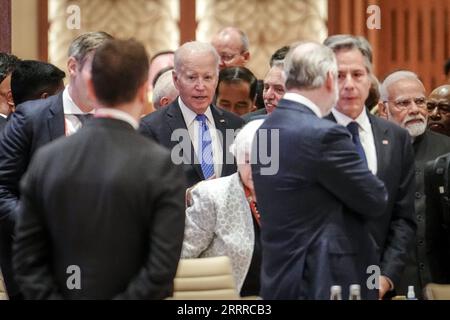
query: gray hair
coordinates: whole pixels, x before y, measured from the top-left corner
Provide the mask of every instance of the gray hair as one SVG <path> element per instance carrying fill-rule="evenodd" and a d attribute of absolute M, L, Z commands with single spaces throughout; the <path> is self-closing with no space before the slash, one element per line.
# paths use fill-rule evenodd
<path fill-rule="evenodd" d="M 111 35 L 105 32 L 90 32 L 81 35 L 74 39 L 69 48 L 68 56 L 75 58 L 82 66 L 85 59 L 88 54 L 100 46 L 107 40 L 114 39 Z"/>
<path fill-rule="evenodd" d="M 238 133 L 233 143 L 230 147 L 229 151 L 233 154 L 236 159 L 236 163 L 241 164 L 245 163 L 245 158 L 247 154 L 251 158 L 252 144 L 256 133 L 264 121 L 266 119 L 257 119 L 252 121 L 251 121 L 244 126 Z"/>
<path fill-rule="evenodd" d="M 235 27 L 226 27 L 219 32 L 218 35 L 226 35 L 232 33 L 236 33 L 239 35 L 241 42 L 241 53 L 248 51 L 249 51 L 249 41 L 248 37 L 245 32 Z"/>
<path fill-rule="evenodd" d="M 356 49 L 360 51 L 364 58 L 366 68 L 368 73 L 372 75 L 372 49 L 370 44 L 363 36 L 357 36 L 342 34 L 331 36 L 324 40 L 324 44 L 335 52 L 335 53 L 341 50 L 351 50 Z"/>
<path fill-rule="evenodd" d="M 160 103 L 161 98 L 166 97 L 174 98 L 178 95 L 178 91 L 175 86 L 173 82 L 172 74 L 172 70 L 168 70 L 161 75 L 156 82 L 152 94 L 152 98 L 153 106 L 157 109 L 161 108 Z"/>
<path fill-rule="evenodd" d="M 321 44 L 313 42 L 301 42 L 294 45 L 286 56 L 284 70 L 286 78 L 286 89 L 298 88 L 299 89 L 307 89 L 307 90 L 319 88 L 324 84 L 327 78 L 327 75 L 330 71 L 335 77 L 337 74 L 337 64 L 335 56 L 331 49 Z"/>
<path fill-rule="evenodd" d="M 282 69 L 284 69 L 285 64 L 285 60 L 272 60 L 271 63 L 270 67 L 276 67 Z"/>
<path fill-rule="evenodd" d="M 422 82 L 421 82 L 416 73 L 410 71 L 404 70 L 400 70 L 402 71 L 396 71 L 388 75 L 384 80 L 380 87 L 380 97 L 382 101 L 387 101 L 389 96 L 388 91 L 389 87 L 398 81 L 405 79 L 409 79 L 418 81 L 423 86 Z"/>
<path fill-rule="evenodd" d="M 211 44 L 197 41 L 190 41 L 192 42 L 187 42 L 181 46 L 175 51 L 174 60 L 174 68 L 177 73 L 181 72 L 181 68 L 183 67 L 184 63 L 185 56 L 188 54 L 197 53 L 207 53 L 211 54 L 214 58 L 216 67 L 217 75 L 219 72 L 219 64 L 220 58 L 216 50 Z"/>

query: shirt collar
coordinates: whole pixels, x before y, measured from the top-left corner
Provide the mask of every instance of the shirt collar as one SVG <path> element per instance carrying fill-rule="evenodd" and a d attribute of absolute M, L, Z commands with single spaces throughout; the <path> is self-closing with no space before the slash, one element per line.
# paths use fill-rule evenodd
<path fill-rule="evenodd" d="M 287 92 L 283 97 L 283 99 L 289 100 L 300 103 L 306 106 L 307 107 L 317 115 L 317 117 L 321 118 L 323 117 L 319 108 L 317 105 L 307 98 L 299 94 L 291 92 Z"/>
<path fill-rule="evenodd" d="M 366 132 L 370 132 L 371 130 L 371 126 L 370 121 L 365 108 L 363 108 L 363 109 L 359 116 L 355 119 L 353 119 L 344 114 L 339 111 L 334 107 L 331 111 L 336 120 L 336 122 L 344 126 L 346 126 L 351 122 L 357 122 L 361 129 Z"/>
<path fill-rule="evenodd" d="M 178 102 L 184 119 L 187 127 L 191 127 L 190 126 L 196 118 L 197 114 L 186 106 L 182 100 L 181 97 L 178 97 Z M 207 118 L 208 124 L 214 124 L 214 119 L 211 110 L 210 106 L 208 106 L 208 107 L 204 114 Z"/>
<path fill-rule="evenodd" d="M 131 125 L 136 131 L 139 127 L 139 123 L 129 114 L 121 110 L 110 108 L 98 108 L 95 113 L 95 117 L 102 118 L 111 118 L 124 121 Z"/>
<path fill-rule="evenodd" d="M 0 116 L 6 119 L 7 119 L 8 116 L 2 113 L 0 113 Z"/>
<path fill-rule="evenodd" d="M 64 113 L 65 115 L 72 114 L 74 115 L 85 114 L 75 103 L 69 93 L 69 86 L 68 86 L 64 89 L 63 94 L 63 105 Z M 94 114 L 94 108 L 93 110 L 88 113 Z"/>

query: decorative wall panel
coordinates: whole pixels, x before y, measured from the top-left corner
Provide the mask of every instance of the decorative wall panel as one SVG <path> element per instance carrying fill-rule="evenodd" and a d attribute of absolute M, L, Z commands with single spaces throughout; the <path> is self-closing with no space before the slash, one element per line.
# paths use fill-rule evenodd
<path fill-rule="evenodd" d="M 173 50 L 177 48 L 179 41 L 178 21 L 179 0 L 76 0 L 72 1 L 66 0 L 49 0 L 49 61 L 66 70 L 67 50 L 72 40 L 78 35 L 88 31 L 106 31 L 117 37 L 125 38 L 132 37 L 143 42 L 151 55 L 163 50 Z M 80 9 L 80 29 L 70 29 L 67 24 L 68 19 L 73 17 L 73 11 L 67 12 L 70 5 L 77 5 Z"/>
<path fill-rule="evenodd" d="M 321 0 L 214 0 L 197 0 L 197 19 L 198 23 L 197 34 L 197 39 L 203 41 L 210 41 L 212 36 L 222 28 L 228 26 L 236 26 L 245 32 L 249 36 L 251 58 L 248 66 L 258 78 L 263 78 L 269 67 L 269 58 L 275 50 L 287 44 L 301 40 L 310 40 L 323 41 L 327 35 L 326 17 L 327 13 L 327 0 Z"/>

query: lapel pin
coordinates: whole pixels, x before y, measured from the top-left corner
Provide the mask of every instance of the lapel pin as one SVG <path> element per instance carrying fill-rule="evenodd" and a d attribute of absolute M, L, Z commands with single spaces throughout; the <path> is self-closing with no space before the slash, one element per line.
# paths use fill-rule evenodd
<path fill-rule="evenodd" d="M 382 144 L 387 145 L 389 144 L 389 141 L 388 140 L 384 140 L 383 139 Z"/>
<path fill-rule="evenodd" d="M 224 119 L 220 119 L 220 122 L 223 123 L 226 121 Z"/>

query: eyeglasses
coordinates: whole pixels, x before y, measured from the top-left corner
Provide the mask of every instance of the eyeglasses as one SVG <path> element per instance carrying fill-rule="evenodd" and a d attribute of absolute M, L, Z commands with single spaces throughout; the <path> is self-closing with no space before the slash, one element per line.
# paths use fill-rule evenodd
<path fill-rule="evenodd" d="M 415 105 L 420 108 L 425 108 L 427 104 L 427 102 L 426 98 L 415 98 L 413 99 L 406 99 L 394 101 L 390 101 L 390 100 L 383 102 L 389 102 L 393 103 L 396 108 L 400 110 L 405 110 L 411 107 L 413 101 Z"/>
<path fill-rule="evenodd" d="M 432 112 L 436 109 L 436 107 L 439 112 L 448 113 L 450 112 L 450 104 L 442 103 L 428 102 L 427 104 L 427 108 L 429 112 Z"/>
<path fill-rule="evenodd" d="M 223 53 L 219 55 L 220 59 L 225 62 L 228 62 L 232 60 L 237 56 L 241 55 L 243 53 L 231 54 Z"/>

